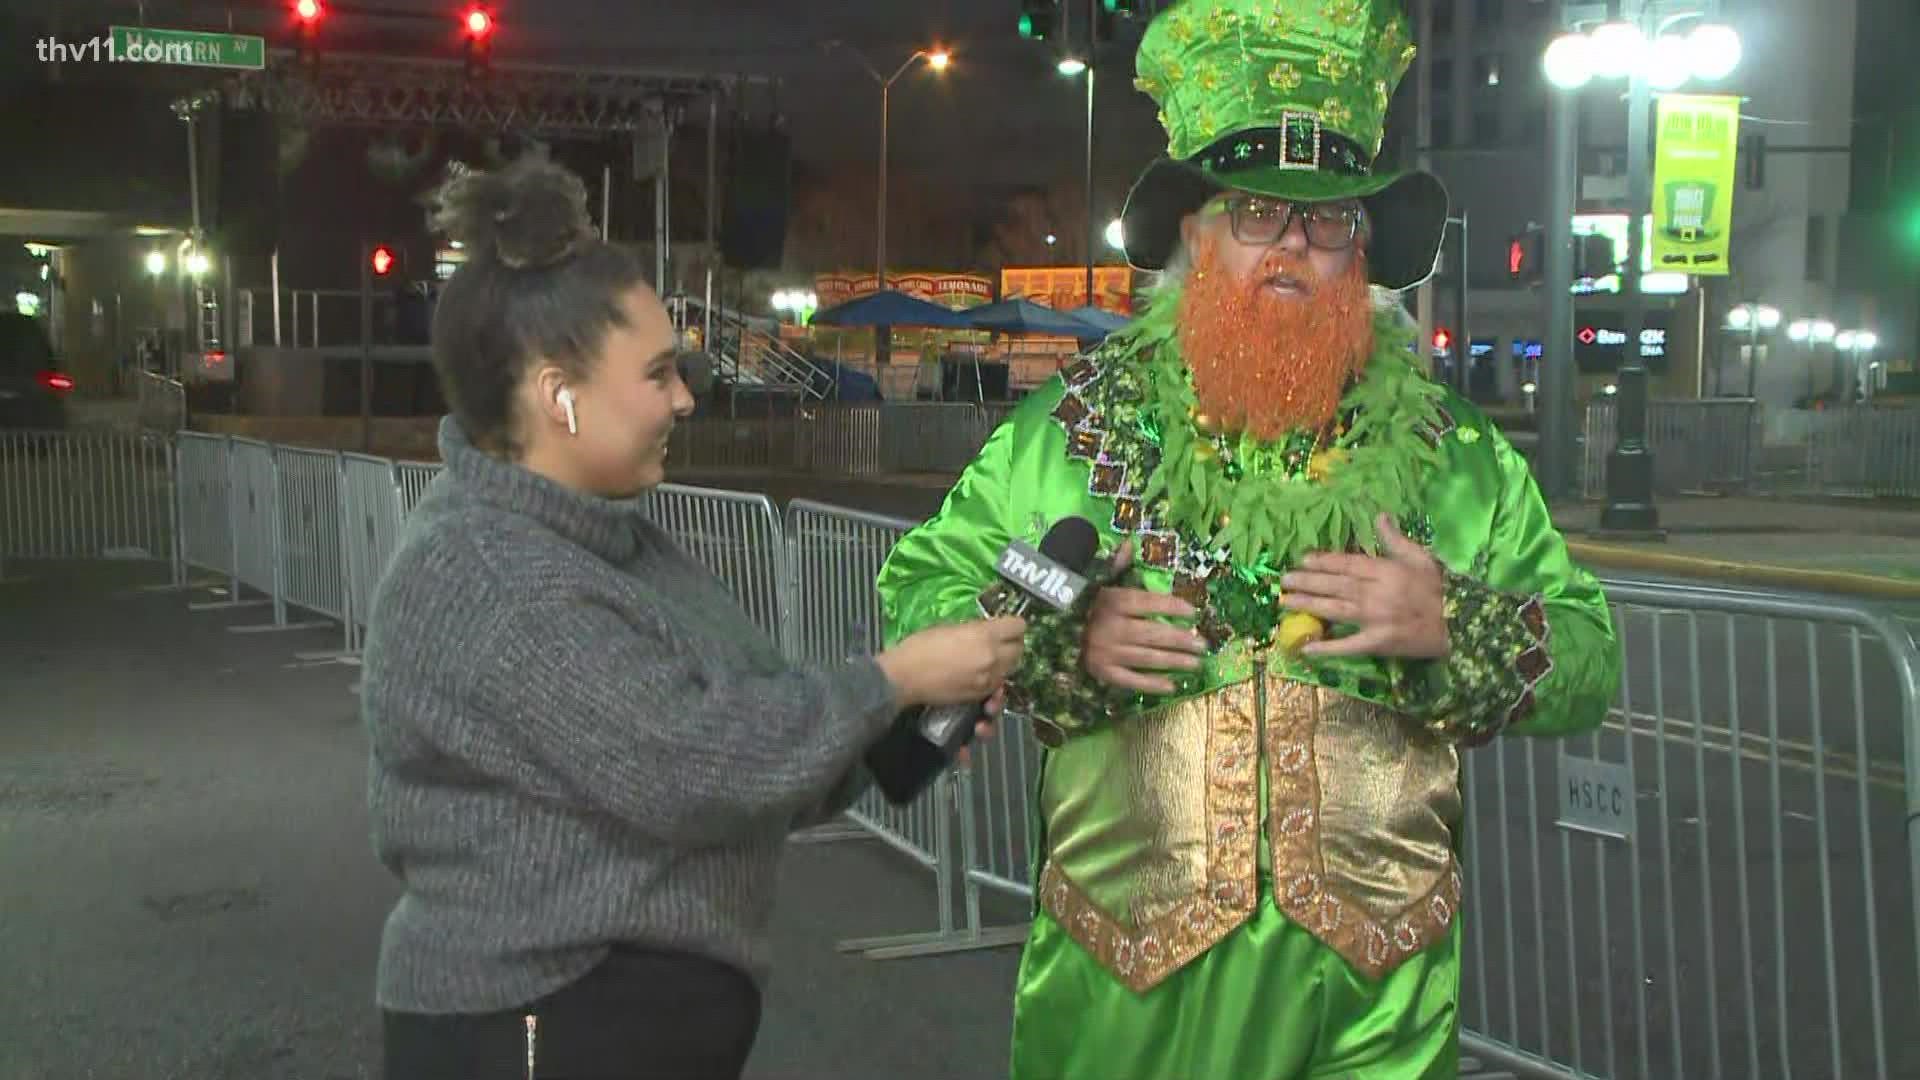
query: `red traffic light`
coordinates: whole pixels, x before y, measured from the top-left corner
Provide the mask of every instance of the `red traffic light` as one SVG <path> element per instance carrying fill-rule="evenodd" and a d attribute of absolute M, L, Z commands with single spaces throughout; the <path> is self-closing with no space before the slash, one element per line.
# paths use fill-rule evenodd
<path fill-rule="evenodd" d="M 390 248 L 383 245 L 374 249 L 371 256 L 371 266 L 373 273 L 377 276 L 385 276 L 390 273 L 396 261 L 396 257 Z"/>
<path fill-rule="evenodd" d="M 1520 240 L 1516 239 L 1510 242 L 1508 257 L 1510 277 L 1518 277 L 1525 268 L 1525 246 Z"/>
<path fill-rule="evenodd" d="M 318 0 L 298 0 L 294 5 L 294 11 L 298 19 L 304 23 L 311 24 L 317 21 L 323 12 Z"/>
<path fill-rule="evenodd" d="M 474 38 L 482 38 L 488 35 L 493 27 L 493 22 L 489 13 L 483 8 L 477 6 L 469 9 L 463 17 L 463 25 L 468 35 Z"/>
<path fill-rule="evenodd" d="M 1448 348 L 1451 342 L 1451 337 L 1449 332 L 1445 329 L 1435 330 L 1433 337 L 1434 348 L 1443 350 Z"/>

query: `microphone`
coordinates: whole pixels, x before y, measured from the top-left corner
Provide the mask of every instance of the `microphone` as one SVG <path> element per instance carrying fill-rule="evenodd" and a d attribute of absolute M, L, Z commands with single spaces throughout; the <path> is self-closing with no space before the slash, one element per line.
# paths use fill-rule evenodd
<path fill-rule="evenodd" d="M 1099 544 L 1094 527 L 1083 517 L 1063 517 L 1047 532 L 1038 549 L 1015 539 L 1002 551 L 995 568 L 1003 581 L 983 603 L 986 617 L 1024 616 L 1037 606 L 1058 611 L 1069 611 L 1089 585 L 1085 576 Z M 947 767 L 958 750 L 972 739 L 977 723 L 984 718 L 984 701 L 969 704 L 911 708 L 899 716 L 887 733 L 866 752 L 865 763 L 882 793 L 895 805 L 909 804 Z"/>

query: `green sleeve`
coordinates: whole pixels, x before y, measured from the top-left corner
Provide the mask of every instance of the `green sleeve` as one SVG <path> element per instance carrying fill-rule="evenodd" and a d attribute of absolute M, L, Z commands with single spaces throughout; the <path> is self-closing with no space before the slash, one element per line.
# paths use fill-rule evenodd
<path fill-rule="evenodd" d="M 1067 476 L 1058 470 L 1076 468 L 1060 451 L 1049 414 L 1059 398 L 1056 385 L 1030 396 L 992 435 L 949 492 L 938 513 L 900 538 L 884 564 L 876 582 L 885 621 L 885 641 L 890 645 L 919 630 L 980 617 L 1004 587 L 994 570 L 1000 553 L 1015 537 L 1038 544 L 1050 519 L 1042 510 L 1057 510 L 1062 489 L 1084 490 L 1085 475 Z M 1031 720 L 1038 737 L 1048 742 L 1108 721 L 1113 703 L 1122 699 L 1081 672 L 1080 648 L 1087 606 L 1095 591 L 1088 588 L 1075 610 L 1058 614 L 1038 607 L 1027 615 L 1026 653 L 1008 682 L 1007 711 Z M 1088 573 L 1090 580 L 1101 584 L 1109 574 L 1103 558 Z M 1037 483 L 1048 485 L 1048 491 L 1022 490 Z"/>
<path fill-rule="evenodd" d="M 1443 661 L 1405 665 L 1394 689 L 1400 708 L 1434 730 L 1470 745 L 1482 744 L 1501 734 L 1564 735 L 1592 729 L 1602 723 L 1617 688 L 1621 667 L 1620 650 L 1603 590 L 1593 574 L 1573 562 L 1564 539 L 1556 529 L 1526 461 L 1503 437 L 1491 436 L 1499 489 L 1489 540 L 1470 570 L 1447 572 L 1444 591 L 1450 653 Z"/>

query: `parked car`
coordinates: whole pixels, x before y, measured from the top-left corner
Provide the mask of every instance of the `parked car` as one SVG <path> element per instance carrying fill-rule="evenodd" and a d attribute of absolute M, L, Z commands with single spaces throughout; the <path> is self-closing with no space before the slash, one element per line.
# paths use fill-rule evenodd
<path fill-rule="evenodd" d="M 29 429 L 58 430 L 67 428 L 67 398 L 73 394 L 73 376 L 63 373 L 38 319 L 10 311 L 0 314 L 0 429 Z"/>
<path fill-rule="evenodd" d="M 42 326 L 36 319 L 19 313 L 0 313 L 0 428 L 58 430 L 67 427 L 67 400 L 76 386 L 73 378 L 61 371 Z"/>

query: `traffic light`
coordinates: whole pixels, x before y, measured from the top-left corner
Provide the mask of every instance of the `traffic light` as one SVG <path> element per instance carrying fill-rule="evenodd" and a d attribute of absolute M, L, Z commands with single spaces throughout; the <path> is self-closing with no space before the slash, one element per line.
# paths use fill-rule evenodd
<path fill-rule="evenodd" d="M 1445 352 L 1449 349 L 1452 339 L 1450 332 L 1444 328 L 1438 328 L 1433 335 L 1433 345 L 1436 352 Z"/>
<path fill-rule="evenodd" d="M 1531 285 L 1539 284 L 1544 281 L 1545 230 L 1537 226 L 1529 226 L 1525 231 L 1510 237 L 1507 253 L 1507 272 L 1510 280 Z"/>
<path fill-rule="evenodd" d="M 466 68 L 470 77 L 484 74 L 490 65 L 492 44 L 495 22 L 491 13 L 481 6 L 476 4 L 468 8 L 461 17 L 461 28 L 465 40 Z"/>
<path fill-rule="evenodd" d="M 1021 36 L 1031 40 L 1043 41 L 1055 36 L 1059 30 L 1060 8 L 1059 0 L 1022 0 L 1018 26 Z"/>
<path fill-rule="evenodd" d="M 393 249 L 385 245 L 378 245 L 373 248 L 369 260 L 369 264 L 372 274 L 376 277 L 388 277 L 399 263 L 399 259 Z"/>
<path fill-rule="evenodd" d="M 312 62 L 318 58 L 318 29 L 326 11 L 318 0 L 295 0 L 291 7 L 295 25 L 295 46 L 298 59 L 303 62 Z"/>

